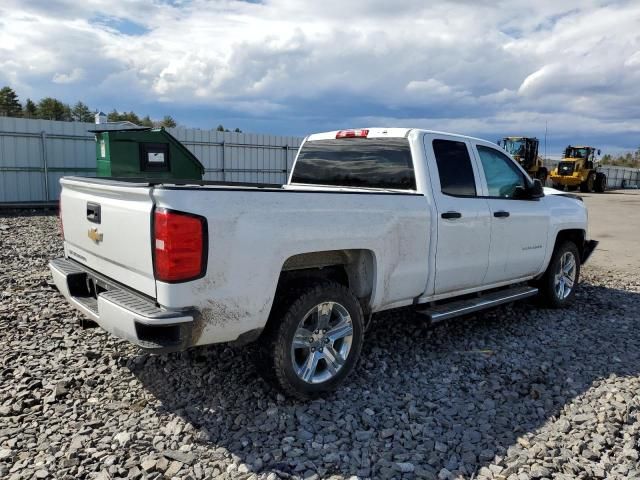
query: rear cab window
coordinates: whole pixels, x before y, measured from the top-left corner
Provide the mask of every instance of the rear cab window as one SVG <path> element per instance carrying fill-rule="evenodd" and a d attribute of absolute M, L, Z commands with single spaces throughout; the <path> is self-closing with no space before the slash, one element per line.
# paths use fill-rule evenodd
<path fill-rule="evenodd" d="M 435 139 L 432 144 L 436 160 L 441 190 L 443 194 L 451 196 L 464 197 L 474 197 L 477 195 L 475 179 L 468 149 L 466 143 L 459 141 Z"/>
<path fill-rule="evenodd" d="M 299 153 L 291 179 L 291 183 L 351 187 L 408 190 L 416 190 L 415 175 L 408 138 L 373 138 L 353 138 L 314 140 L 305 142 Z"/>

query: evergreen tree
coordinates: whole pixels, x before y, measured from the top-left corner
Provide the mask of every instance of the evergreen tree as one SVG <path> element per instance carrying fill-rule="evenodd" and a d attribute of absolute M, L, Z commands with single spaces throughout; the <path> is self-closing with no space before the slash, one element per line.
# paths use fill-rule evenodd
<path fill-rule="evenodd" d="M 118 111 L 114 108 L 112 111 L 107 114 L 107 121 L 110 122 L 116 122 L 120 120 L 120 115 Z"/>
<path fill-rule="evenodd" d="M 0 116 L 17 117 L 21 116 L 22 112 L 22 107 L 18 99 L 16 92 L 9 86 L 4 86 L 0 91 Z"/>
<path fill-rule="evenodd" d="M 177 126 L 177 122 L 170 116 L 166 114 L 160 123 L 160 126 L 167 128 L 174 128 Z"/>
<path fill-rule="evenodd" d="M 94 115 L 91 111 L 87 105 L 80 101 L 78 101 L 74 106 L 71 112 L 73 120 L 79 122 L 94 122 Z"/>
<path fill-rule="evenodd" d="M 36 105 L 32 100 L 28 98 L 25 103 L 25 105 L 23 111 L 23 117 L 26 118 L 38 118 L 37 110 L 37 106 Z"/>
<path fill-rule="evenodd" d="M 149 115 L 147 115 L 140 120 L 140 125 L 147 127 L 152 127 L 154 126 L 154 122 L 150 119 Z"/>
<path fill-rule="evenodd" d="M 38 102 L 37 110 L 38 118 L 53 120 L 64 120 L 69 121 L 71 118 L 71 111 L 69 106 L 54 98 L 50 97 L 45 97 Z"/>

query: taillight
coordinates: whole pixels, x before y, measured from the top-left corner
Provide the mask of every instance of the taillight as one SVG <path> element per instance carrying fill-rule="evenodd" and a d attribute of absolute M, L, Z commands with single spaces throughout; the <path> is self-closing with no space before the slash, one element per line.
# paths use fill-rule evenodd
<path fill-rule="evenodd" d="M 154 273 L 157 280 L 165 282 L 183 282 L 199 278 L 204 275 L 206 269 L 207 227 L 206 219 L 200 216 L 163 209 L 157 209 L 154 215 Z"/>
<path fill-rule="evenodd" d="M 336 135 L 336 139 L 343 138 L 367 138 L 369 131 L 368 129 L 361 129 L 359 130 L 344 130 L 338 131 Z"/>

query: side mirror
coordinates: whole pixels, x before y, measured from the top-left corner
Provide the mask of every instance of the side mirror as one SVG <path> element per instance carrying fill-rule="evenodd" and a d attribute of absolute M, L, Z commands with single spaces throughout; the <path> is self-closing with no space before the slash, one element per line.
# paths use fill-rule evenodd
<path fill-rule="evenodd" d="M 533 182 L 528 189 L 529 197 L 532 198 L 540 198 L 544 196 L 544 191 L 543 186 L 540 180 L 538 179 L 533 179 Z"/>

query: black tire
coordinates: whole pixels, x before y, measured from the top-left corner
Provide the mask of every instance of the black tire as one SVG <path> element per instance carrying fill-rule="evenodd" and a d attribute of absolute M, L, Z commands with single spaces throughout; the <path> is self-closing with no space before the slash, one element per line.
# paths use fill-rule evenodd
<path fill-rule="evenodd" d="M 547 269 L 537 284 L 539 291 L 539 299 L 542 305 L 549 308 L 564 308 L 570 305 L 574 299 L 580 276 L 580 267 L 581 267 L 579 251 L 575 243 L 569 241 L 565 241 L 556 246 Z M 556 288 L 556 275 L 560 268 L 560 264 L 565 253 L 571 253 L 575 261 L 575 278 L 569 294 L 562 299 Z"/>
<path fill-rule="evenodd" d="M 260 359 L 265 362 L 259 370 L 268 380 L 272 380 L 287 395 L 303 400 L 312 399 L 334 390 L 340 385 L 354 368 L 359 358 L 364 340 L 364 318 L 361 306 L 358 300 L 348 288 L 336 282 L 326 281 L 315 285 L 290 291 L 279 300 L 259 345 L 261 352 Z M 299 377 L 295 369 L 292 348 L 295 334 L 301 323 L 312 309 L 325 302 L 334 302 L 344 308 L 350 317 L 352 326 L 351 345 L 346 357 L 337 372 L 328 380 L 317 383 L 310 383 Z M 325 365 L 325 371 L 329 371 L 326 359 L 322 359 L 317 362 L 318 367 Z"/>
<path fill-rule="evenodd" d="M 594 191 L 598 193 L 603 193 L 606 189 L 606 183 L 607 181 L 606 176 L 604 173 L 598 172 L 595 179 L 594 186 Z"/>
<path fill-rule="evenodd" d="M 546 186 L 547 176 L 548 178 L 548 172 L 546 168 L 542 167 L 538 170 L 536 177 L 542 182 L 543 187 Z"/>
<path fill-rule="evenodd" d="M 593 191 L 596 177 L 593 173 L 590 173 L 585 181 L 580 184 L 580 191 L 583 193 L 589 193 Z"/>
<path fill-rule="evenodd" d="M 564 191 L 564 186 L 562 184 L 553 182 L 553 188 L 559 190 Z"/>

